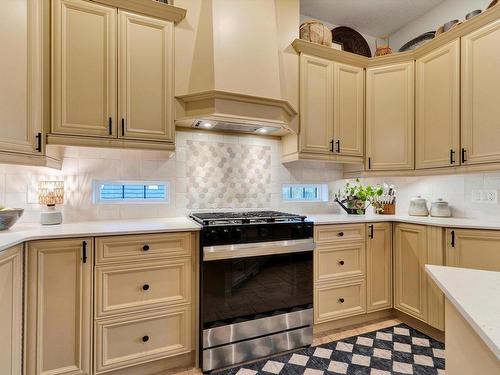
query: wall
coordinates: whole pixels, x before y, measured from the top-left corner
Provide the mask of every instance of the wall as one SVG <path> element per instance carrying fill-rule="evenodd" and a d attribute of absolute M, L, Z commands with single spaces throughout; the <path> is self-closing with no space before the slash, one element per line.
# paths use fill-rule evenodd
<path fill-rule="evenodd" d="M 372 57 L 375 53 L 376 49 L 376 37 L 369 35 L 360 33 L 364 37 L 368 44 L 372 53 Z M 331 30 L 336 27 L 339 26 L 330 23 L 326 21 L 320 20 L 325 26 Z M 306 21 L 312 19 L 311 17 L 300 14 L 300 24 L 301 24 Z"/>
<path fill-rule="evenodd" d="M 218 135 L 210 132 L 177 131 L 176 136 L 176 154 L 169 158 L 162 152 L 69 147 L 65 149 L 65 155 L 61 171 L 44 168 L 0 164 L 0 205 L 24 208 L 25 213 L 21 221 L 27 223 L 38 222 L 40 210 L 45 208 L 37 204 L 36 188 L 38 181 L 53 178 L 65 181 L 65 203 L 62 207 L 65 222 L 114 219 L 154 218 L 187 215 L 191 210 L 206 209 L 276 209 L 300 213 L 311 212 L 329 212 L 337 210 L 332 204 L 315 203 L 284 204 L 281 200 L 281 184 L 292 182 L 309 183 L 313 182 L 324 183 L 336 181 L 341 178 L 342 166 L 320 162 L 312 163 L 297 163 L 286 167 L 281 164 L 281 142 L 275 139 L 253 136 Z M 171 185 L 170 204 L 98 205 L 92 204 L 92 183 L 94 179 L 151 180 L 167 180 Z"/>
<path fill-rule="evenodd" d="M 455 19 L 464 20 L 467 13 L 477 9 L 485 10 L 492 0 L 446 0 L 422 16 L 416 19 L 390 35 L 390 44 L 394 52 L 398 51 L 400 47 L 412 39 L 426 32 L 435 30 L 442 25 L 447 22 Z"/>

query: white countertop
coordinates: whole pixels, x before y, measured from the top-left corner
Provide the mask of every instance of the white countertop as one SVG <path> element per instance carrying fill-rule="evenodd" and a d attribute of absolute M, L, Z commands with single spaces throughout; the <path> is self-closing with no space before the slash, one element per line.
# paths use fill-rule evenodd
<path fill-rule="evenodd" d="M 0 251 L 26 241 L 54 238 L 62 238 L 92 236 L 120 235 L 129 234 L 152 233 L 178 232 L 185 231 L 198 231 L 202 227 L 187 217 L 177 217 L 175 218 L 152 219 L 117 220 L 111 221 L 102 221 L 71 223 L 50 226 L 44 226 L 37 224 L 26 225 L 21 224 L 15 225 L 9 230 L 4 231 L 0 231 Z"/>
<path fill-rule="evenodd" d="M 426 271 L 444 293 L 446 297 L 455 307 L 476 332 L 483 340 L 500 361 L 500 272 L 487 271 L 449 267 L 430 265 L 425 265 Z"/>
<path fill-rule="evenodd" d="M 358 215 L 336 214 L 313 214 L 307 215 L 309 220 L 313 221 L 315 225 L 338 224 L 367 223 L 365 222 L 398 222 L 418 224 L 433 226 L 455 228 L 483 229 L 496 230 L 500 230 L 500 216 L 498 220 L 484 219 L 460 218 L 456 218 L 452 217 L 448 218 L 426 217 L 420 217 L 404 215 Z"/>

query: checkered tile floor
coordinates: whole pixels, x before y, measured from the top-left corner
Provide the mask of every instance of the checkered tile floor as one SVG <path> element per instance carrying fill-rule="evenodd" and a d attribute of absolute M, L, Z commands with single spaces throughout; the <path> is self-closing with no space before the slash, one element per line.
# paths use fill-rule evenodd
<path fill-rule="evenodd" d="M 307 348 L 299 351 L 216 373 L 219 375 L 252 375 L 261 374 L 304 375 L 340 374 L 355 375 L 387 375 L 391 374 L 440 375 L 445 374 L 444 345 L 404 324 L 361 335 L 348 338 L 314 347 Z"/>

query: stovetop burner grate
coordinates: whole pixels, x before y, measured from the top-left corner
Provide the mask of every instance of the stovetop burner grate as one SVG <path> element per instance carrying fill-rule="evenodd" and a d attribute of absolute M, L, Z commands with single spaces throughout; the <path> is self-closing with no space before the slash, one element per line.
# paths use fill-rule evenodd
<path fill-rule="evenodd" d="M 259 223 L 289 222 L 300 221 L 304 221 L 307 217 L 299 215 L 275 211 L 249 211 L 245 212 L 223 212 L 193 213 L 189 216 L 203 225 L 219 225 L 236 224 Z"/>

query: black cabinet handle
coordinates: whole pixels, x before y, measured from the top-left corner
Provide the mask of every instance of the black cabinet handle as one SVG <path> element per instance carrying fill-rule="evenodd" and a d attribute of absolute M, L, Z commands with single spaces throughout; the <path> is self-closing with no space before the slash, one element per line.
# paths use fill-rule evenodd
<path fill-rule="evenodd" d="M 337 143 L 337 153 L 340 153 L 340 140 L 337 140 L 336 145 Z"/>
<path fill-rule="evenodd" d="M 450 164 L 454 164 L 455 162 L 455 157 L 454 159 L 455 151 L 452 149 L 450 149 Z"/>
<path fill-rule="evenodd" d="M 149 245 L 145 244 L 142 249 L 144 250 L 142 251 L 148 251 L 150 249 Z"/>
<path fill-rule="evenodd" d="M 369 225 L 370 233 L 369 231 L 369 236 L 372 240 L 374 237 L 374 225 Z"/>
<path fill-rule="evenodd" d="M 88 258 L 87 257 L 87 243 L 88 242 L 84 241 L 82 243 L 82 262 L 85 263 L 86 263 Z"/>
<path fill-rule="evenodd" d="M 339 237 L 343 237 L 344 236 L 344 232 L 339 232 L 338 235 Z"/>
<path fill-rule="evenodd" d="M 451 232 L 451 247 L 453 247 L 454 249 L 455 245 L 455 232 L 453 229 Z"/>
<path fill-rule="evenodd" d="M 39 132 L 35 137 L 37 141 L 36 151 L 38 152 L 42 152 L 42 133 Z"/>
<path fill-rule="evenodd" d="M 345 299 L 344 301 L 344 298 L 339 298 L 339 300 L 337 300 L 341 303 L 344 303 Z"/>
<path fill-rule="evenodd" d="M 149 336 L 146 335 L 142 337 L 142 341 L 145 342 L 149 341 Z"/>
<path fill-rule="evenodd" d="M 144 291 L 148 291 L 150 288 L 149 284 L 144 284 L 142 288 Z"/>
<path fill-rule="evenodd" d="M 371 169 L 371 157 L 369 157 L 368 160 L 368 169 Z"/>
<path fill-rule="evenodd" d="M 342 266 L 346 263 L 342 260 L 337 263 L 340 263 L 338 264 Z"/>
<path fill-rule="evenodd" d="M 126 135 L 125 134 L 125 120 L 123 117 L 121 120 L 122 136 Z"/>
<path fill-rule="evenodd" d="M 112 135 L 113 134 L 112 123 L 112 117 L 109 117 L 108 123 L 109 131 L 109 135 Z"/>
<path fill-rule="evenodd" d="M 467 162 L 466 155 L 466 150 L 467 149 L 463 148 L 461 150 L 461 155 L 462 163 L 463 163 Z"/>
<path fill-rule="evenodd" d="M 330 150 L 333 154 L 334 150 L 334 141 L 333 138 L 330 142 L 331 147 Z"/>

